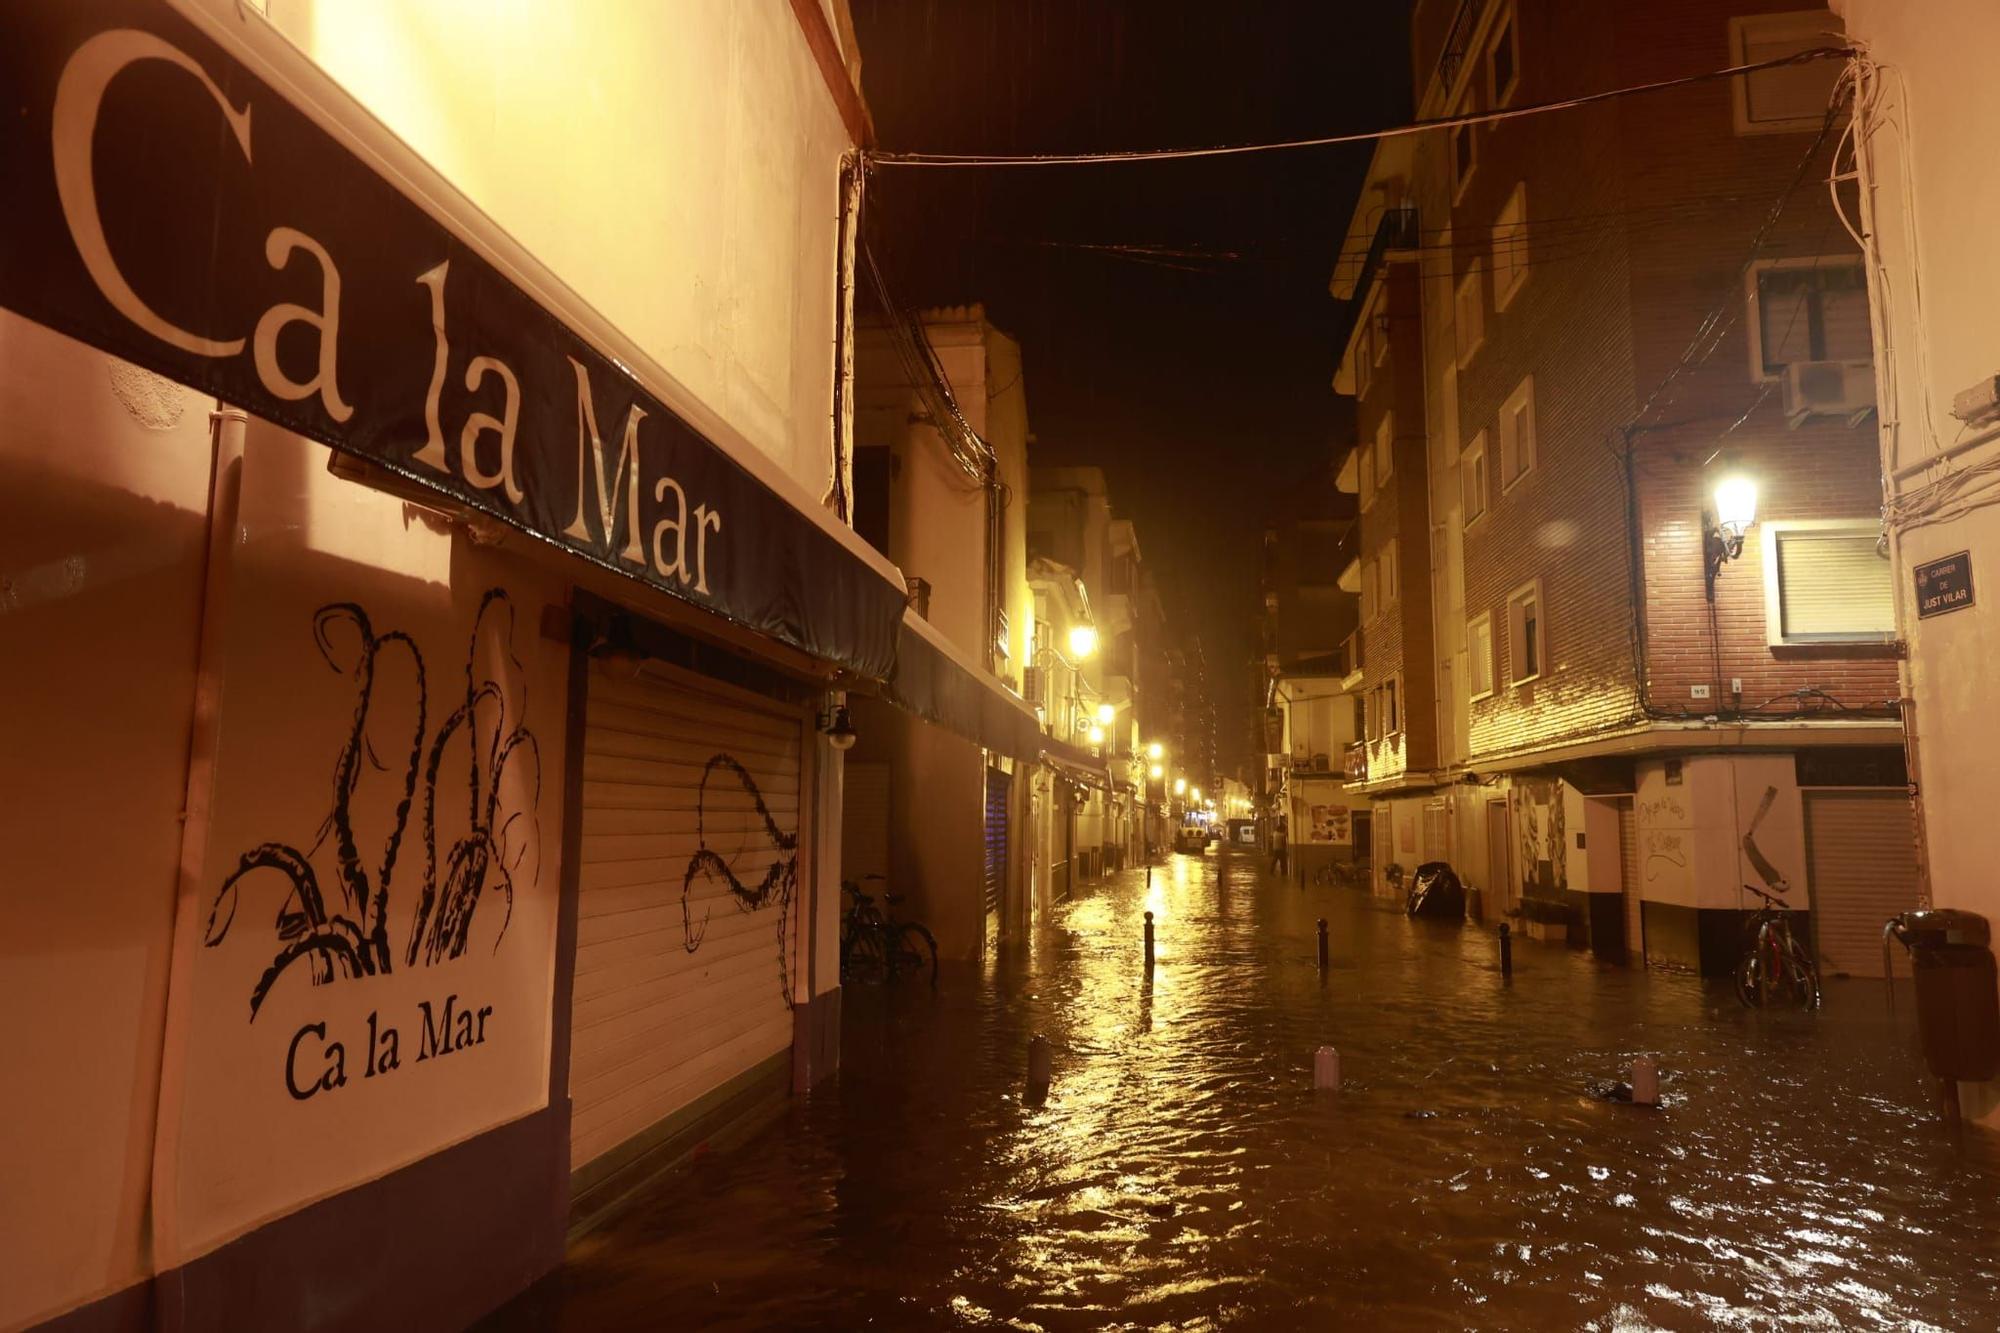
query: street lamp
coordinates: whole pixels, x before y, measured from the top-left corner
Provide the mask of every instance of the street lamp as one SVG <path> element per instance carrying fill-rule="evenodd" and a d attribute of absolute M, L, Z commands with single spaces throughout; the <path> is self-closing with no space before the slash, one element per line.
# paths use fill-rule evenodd
<path fill-rule="evenodd" d="M 1200 803 L 1203 799 L 1200 787 L 1193 787 L 1189 793 L 1192 801 Z"/>
<path fill-rule="evenodd" d="M 1164 757 L 1164 747 L 1162 743 L 1156 741 L 1149 744 L 1147 748 L 1148 758 L 1154 761 L 1161 761 Z M 1154 776 L 1159 777 L 1159 773 L 1155 771 Z"/>
<path fill-rule="evenodd" d="M 1092 624 L 1082 623 L 1070 627 L 1068 635 L 1068 643 L 1071 656 L 1082 660 L 1095 654 L 1098 644 L 1098 632 Z"/>
<path fill-rule="evenodd" d="M 1164 776 L 1164 766 L 1158 763 L 1150 765 L 1149 776 L 1151 780 L 1161 780 Z"/>
<path fill-rule="evenodd" d="M 1116 709 L 1114 705 L 1108 702 L 1100 702 L 1096 709 L 1096 720 L 1100 725 L 1108 727 L 1115 721 Z"/>
<path fill-rule="evenodd" d="M 1088 742 L 1093 745 L 1099 745 L 1103 743 L 1105 736 L 1105 730 L 1100 726 L 1092 725 L 1087 732 Z"/>
<path fill-rule="evenodd" d="M 1175 795 L 1181 795 L 1185 793 L 1187 789 L 1187 783 L 1185 779 L 1177 777 L 1174 782 L 1173 789 Z"/>
<path fill-rule="evenodd" d="M 1754 479 L 1738 473 L 1729 473 L 1719 479 L 1712 492 L 1712 513 L 1705 516 L 1704 546 L 1705 580 L 1708 598 L 1713 601 L 1716 579 L 1722 565 L 1741 556 L 1746 530 L 1754 523 L 1758 496 L 1758 487 Z"/>

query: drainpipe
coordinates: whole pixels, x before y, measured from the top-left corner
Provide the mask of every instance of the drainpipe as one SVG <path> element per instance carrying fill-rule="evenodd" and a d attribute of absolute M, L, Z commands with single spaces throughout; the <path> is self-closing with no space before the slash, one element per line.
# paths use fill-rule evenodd
<path fill-rule="evenodd" d="M 824 501 L 841 521 L 852 525 L 852 386 L 854 367 L 855 248 L 863 190 L 863 170 L 858 152 L 848 152 L 841 157 L 839 176 L 840 195 L 836 252 L 836 323 L 834 333 L 834 365 L 831 433 L 832 447 L 830 487 Z"/>

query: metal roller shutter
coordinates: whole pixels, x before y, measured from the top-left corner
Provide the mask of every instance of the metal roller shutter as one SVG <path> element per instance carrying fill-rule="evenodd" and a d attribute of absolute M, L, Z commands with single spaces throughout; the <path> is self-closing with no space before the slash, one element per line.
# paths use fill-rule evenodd
<path fill-rule="evenodd" d="M 984 897 L 986 914 L 997 921 L 1000 910 L 1008 860 L 1008 801 L 1011 784 L 1010 774 L 990 767 L 986 772 L 984 836 Z"/>
<path fill-rule="evenodd" d="M 1621 883 L 1627 956 L 1630 963 L 1639 964 L 1644 962 L 1644 944 L 1642 890 L 1638 867 L 1635 797 L 1621 797 L 1617 802 Z"/>
<path fill-rule="evenodd" d="M 1918 906 L 1918 880 L 1913 837 L 1913 821 L 1908 798 L 1902 791 L 1807 791 L 1804 800 L 1811 903 L 1818 961 L 1823 974 L 1878 978 L 1882 975 L 1882 929 L 1888 918 Z"/>
<path fill-rule="evenodd" d="M 618 679 L 594 665 L 589 683 L 583 778 L 577 945 L 571 1023 L 572 1169 L 581 1169 L 792 1045 L 792 1021 L 786 990 L 794 958 L 803 720 L 796 712 L 653 662 L 639 679 Z"/>

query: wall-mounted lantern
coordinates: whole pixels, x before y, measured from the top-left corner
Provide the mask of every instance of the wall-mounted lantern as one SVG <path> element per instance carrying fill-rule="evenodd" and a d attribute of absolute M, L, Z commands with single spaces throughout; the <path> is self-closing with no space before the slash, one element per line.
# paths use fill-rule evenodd
<path fill-rule="evenodd" d="M 1709 599 L 1713 601 L 1716 579 L 1722 565 L 1741 556 L 1746 531 L 1755 521 L 1758 492 L 1756 480 L 1740 474 L 1733 473 L 1722 476 L 1712 491 L 1712 509 L 1704 518 L 1704 555 L 1706 592 Z"/>

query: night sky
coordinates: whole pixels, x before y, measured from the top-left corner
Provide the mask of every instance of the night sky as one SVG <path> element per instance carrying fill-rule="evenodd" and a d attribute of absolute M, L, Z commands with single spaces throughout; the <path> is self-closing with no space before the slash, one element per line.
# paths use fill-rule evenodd
<path fill-rule="evenodd" d="M 1098 463 L 1106 468 L 1114 506 L 1132 519 L 1175 621 L 1200 635 L 1210 664 L 1225 769 L 1244 759 L 1260 522 L 1275 491 L 1329 461 L 1348 414 L 1330 384 L 1350 312 L 1326 288 L 1370 150 L 1366 144 L 1191 161 L 1077 166 L 877 169 L 868 184 L 868 234 L 898 302 L 911 306 L 977 301 L 1023 347 L 1033 463 Z M 1410 118 L 1404 0 L 1268 0 L 1236 5 L 1134 0 L 852 0 L 867 96 L 882 151 L 1003 153 L 1083 152 L 1261 142 L 1374 128 Z"/>

